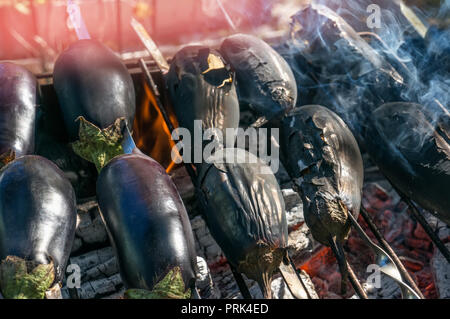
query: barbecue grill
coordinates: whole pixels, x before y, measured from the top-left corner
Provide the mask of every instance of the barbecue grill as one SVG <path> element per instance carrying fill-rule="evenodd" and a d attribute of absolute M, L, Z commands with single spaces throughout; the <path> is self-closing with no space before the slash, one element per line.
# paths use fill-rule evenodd
<path fill-rule="evenodd" d="M 299 87 L 299 105 L 307 104 L 301 95 L 309 86 L 317 95 L 308 94 L 309 102 L 321 102 L 341 116 L 357 139 L 363 154 L 364 166 L 371 164 L 370 154 L 380 171 L 372 164 L 369 174 L 381 176 L 392 190 L 389 192 L 377 185 L 374 191 L 368 183 L 364 187 L 360 211 L 348 215 L 348 227 L 353 226 L 347 245 L 329 250 L 312 238 L 302 216 L 289 223 L 289 244 L 308 243 L 301 249 L 289 248 L 287 257 L 280 269 L 282 276 L 275 276 L 276 284 L 289 288 L 288 297 L 300 297 L 297 290 L 300 284 L 306 298 L 317 298 L 317 291 L 325 293 L 327 289 L 320 288 L 319 282 L 325 282 L 317 270 L 325 265 L 332 269 L 336 265 L 334 253 L 339 263 L 345 263 L 349 273 L 350 291 L 342 292 L 342 296 L 349 297 L 355 293 L 360 298 L 372 297 L 370 287 L 360 282 L 368 276 L 363 271 L 358 259 L 359 254 L 351 251 L 362 247 L 374 255 L 372 263 L 379 266 L 380 271 L 398 285 L 402 298 L 421 298 L 434 296 L 425 289 L 436 283 L 429 283 L 425 288 L 418 277 L 411 274 L 415 263 L 404 257 L 396 246 L 397 237 L 388 239 L 379 222 L 385 218 L 376 212 L 378 207 L 381 212 L 383 207 L 374 198 L 381 196 L 387 208 L 395 195 L 400 199 L 394 209 L 404 212 L 409 211 L 416 229 L 420 228 L 426 236 L 419 237 L 429 246 L 422 251 L 432 251 L 429 242 L 433 243 L 446 262 L 450 264 L 450 252 L 446 243 L 430 222 L 434 217 L 424 210 L 431 206 L 418 207 L 416 203 L 422 203 L 401 187 L 374 155 L 366 143 L 370 132 L 367 125 L 372 111 L 382 104 L 401 97 L 403 92 L 409 93 L 414 82 L 408 81 L 409 67 L 392 56 L 379 54 L 379 39 L 372 33 L 357 33 L 334 11 L 319 4 L 302 11 L 296 18 L 313 13 L 330 22 L 337 23 L 339 32 L 332 35 L 341 38 L 339 43 L 346 42 L 359 51 L 359 63 L 368 63 L 377 74 L 368 79 L 369 83 L 386 81 L 386 87 L 374 86 L 356 102 L 369 102 L 362 111 L 357 111 L 362 120 L 362 125 L 356 124 L 351 113 L 356 105 L 342 113 L 340 94 L 352 89 L 344 85 L 328 88 L 320 82 L 328 68 L 317 69 L 316 61 L 309 60 L 316 54 L 325 54 L 318 48 L 297 46 L 294 56 L 290 50 L 298 39 L 296 34 L 286 41 L 286 45 L 273 45 L 293 68 Z M 203 286 L 199 287 L 200 297 L 239 296 L 246 298 L 261 297 L 253 281 L 242 275 L 234 265 L 229 265 L 219 246 L 211 236 L 204 222 L 204 199 L 198 193 L 198 169 L 188 163 L 175 163 L 171 157 L 171 150 L 175 144 L 170 134 L 179 124 L 166 83 L 167 67 L 161 64 L 157 49 L 150 51 L 150 56 L 122 60 L 132 78 L 136 99 L 136 115 L 130 131 L 137 148 L 161 164 L 176 184 L 186 206 L 197 243 L 197 251 L 202 251 L 207 260 L 209 271 L 204 271 Z M 95 197 L 95 185 L 98 174 L 94 165 L 76 155 L 69 145 L 70 139 L 66 131 L 51 73 L 41 73 L 36 75 L 39 84 L 40 106 L 37 111 L 35 153 L 55 162 L 71 181 L 78 199 L 79 221 L 73 252 L 69 264 L 82 263 L 84 257 L 93 259 L 96 267 L 85 266 L 84 279 L 97 283 L 98 287 L 89 291 L 84 288 L 71 288 L 66 284 L 60 293 L 64 298 L 116 297 L 124 292 L 114 255 L 108 249 L 109 243 L 99 217 Z M 296 209 L 303 209 L 300 198 L 292 189 L 298 190 L 282 167 L 281 172 L 275 175 L 280 186 L 285 199 L 292 198 Z M 241 111 L 241 126 L 245 128 L 254 124 L 259 117 L 248 110 Z M 442 125 L 440 135 L 448 143 L 448 134 L 445 130 L 448 126 Z M 436 101 L 440 109 L 447 110 L 446 99 L 443 103 Z M 341 260 L 345 250 L 349 260 Z M 166 56 L 169 68 L 172 59 Z M 268 128 L 275 124 L 264 123 Z M 200 260 L 198 265 L 204 265 L 204 261 Z M 282 121 L 278 125 L 289 125 Z M 251 119 L 246 122 L 244 115 Z M 303 72 L 299 79 L 298 71 Z"/>

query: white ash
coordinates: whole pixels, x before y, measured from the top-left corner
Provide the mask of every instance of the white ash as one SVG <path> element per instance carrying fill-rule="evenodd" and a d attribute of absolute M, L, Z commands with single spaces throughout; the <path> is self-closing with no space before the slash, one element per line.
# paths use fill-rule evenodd
<path fill-rule="evenodd" d="M 79 266 L 82 274 L 81 278 L 86 280 L 102 278 L 114 274 L 118 272 L 118 268 L 115 256 L 112 247 L 108 247 L 97 250 L 91 251 L 85 254 L 79 256 L 73 257 L 69 259 L 69 264 L 75 265 Z"/>
<path fill-rule="evenodd" d="M 106 229 L 100 215 L 99 209 L 96 200 L 91 200 L 77 206 L 78 211 L 77 218 L 76 237 L 72 249 L 72 253 L 79 251 L 84 245 L 88 246 L 90 245 L 94 247 L 103 246 L 109 244 Z"/>
<path fill-rule="evenodd" d="M 198 269 L 196 283 L 197 288 L 202 298 L 213 299 L 217 299 L 221 298 L 221 294 L 219 290 L 215 287 L 208 267 L 206 261 L 201 257 L 197 256 L 197 265 Z"/>
<path fill-rule="evenodd" d="M 431 265 L 436 288 L 440 299 L 450 299 L 450 265 L 440 251 L 435 246 L 434 250 L 434 254 L 431 261 Z M 435 216 L 425 211 L 421 210 L 422 213 L 429 224 L 435 231 L 440 239 L 445 239 L 450 237 L 450 227 L 440 220 Z M 446 243 L 446 247 L 450 250 L 450 243 Z"/>
<path fill-rule="evenodd" d="M 369 299 L 396 299 L 401 298 L 401 291 L 397 283 L 392 279 L 388 277 L 383 274 L 381 274 L 380 284 L 380 288 L 375 287 L 373 283 L 365 282 L 362 287 L 365 289 Z"/>
<path fill-rule="evenodd" d="M 80 299 L 90 299 L 99 298 L 114 294 L 124 286 L 121 279 L 120 274 L 117 273 L 109 277 L 101 279 L 89 281 L 82 283 L 80 288 L 77 289 L 77 294 Z"/>
<path fill-rule="evenodd" d="M 436 249 L 431 263 L 435 280 L 437 291 L 439 295 L 439 298 L 444 299 L 450 299 L 450 265 L 445 258 L 438 249 Z M 446 246 L 450 250 L 450 243 L 447 243 Z"/>

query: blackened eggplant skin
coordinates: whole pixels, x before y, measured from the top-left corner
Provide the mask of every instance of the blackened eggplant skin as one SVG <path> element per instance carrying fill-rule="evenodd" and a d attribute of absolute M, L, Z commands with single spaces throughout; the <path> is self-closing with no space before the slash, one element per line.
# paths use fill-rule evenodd
<path fill-rule="evenodd" d="M 17 157 L 23 155 L 34 153 L 35 131 L 35 121 L 38 95 L 37 82 L 33 74 L 23 67 L 10 63 L 5 62 L 0 64 L 0 154 L 4 154 L 12 150 Z"/>
<path fill-rule="evenodd" d="M 125 66 L 117 56 L 108 48 L 96 40 L 81 40 L 74 43 L 57 58 L 53 74 L 54 78 L 54 85 L 58 98 L 67 131 L 72 140 L 77 139 L 79 125 L 75 120 L 80 116 L 101 128 L 111 125 L 117 118 L 124 117 L 129 128 L 131 128 L 134 120 L 135 110 L 135 94 L 132 79 Z"/>
<path fill-rule="evenodd" d="M 234 74 L 219 52 L 210 48 L 201 46 L 187 46 L 177 52 L 172 61 L 170 67 L 167 77 L 167 83 L 171 101 L 180 127 L 186 128 L 192 133 L 194 130 L 194 120 L 201 120 L 203 129 L 214 128 L 221 130 L 224 137 L 226 139 L 225 128 L 237 128 L 239 123 L 239 104 L 236 91 L 234 79 Z"/>
<path fill-rule="evenodd" d="M 400 191 L 420 205 L 431 212 L 435 212 L 441 220 L 450 225 L 450 140 L 449 117 L 445 115 L 440 118 L 431 118 L 421 105 L 403 102 L 385 104 L 376 109 L 371 115 L 372 121 L 367 131 L 366 140 L 366 149 L 371 157 L 383 173 Z"/>
<path fill-rule="evenodd" d="M 116 156 L 102 169 L 97 182 L 97 194 L 102 216 L 106 224 L 111 241 L 118 257 L 120 273 L 127 288 L 151 290 L 173 267 L 180 267 L 186 289 L 193 286 L 196 274 L 196 256 L 193 236 L 186 210 L 175 186 L 161 165 L 148 156 L 135 154 Z"/>
<path fill-rule="evenodd" d="M 59 168 L 52 162 L 42 157 L 33 155 L 25 155 L 11 162 L 3 168 L 0 174 L 0 260 L 4 260 L 8 256 L 15 256 L 42 264 L 47 264 L 53 261 L 55 268 L 55 281 L 62 280 L 74 240 L 77 214 L 75 193 L 70 183 Z"/>
<path fill-rule="evenodd" d="M 350 221 L 347 216 L 348 211 L 357 217 L 360 209 L 363 180 L 363 166 L 361 154 L 355 138 L 345 123 L 333 111 L 318 105 L 307 105 L 295 109 L 286 116 L 280 129 L 281 143 L 281 148 L 284 155 L 286 169 L 288 173 L 295 182 L 303 201 L 305 220 L 315 239 L 328 246 L 330 237 L 336 237 L 337 242 L 341 242 L 348 236 L 350 229 Z"/>
<path fill-rule="evenodd" d="M 282 116 L 288 111 L 295 107 L 297 99 L 297 87 L 293 72 L 283 57 L 265 42 L 254 36 L 243 34 L 238 34 L 227 37 L 223 42 L 220 51 L 224 57 L 231 65 L 236 74 L 239 103 L 247 105 L 260 117 L 264 117 L 268 120 Z"/>
<path fill-rule="evenodd" d="M 214 153 L 202 167 L 198 177 L 200 182 L 199 191 L 205 203 L 204 212 L 209 230 L 223 251 L 228 261 L 240 272 L 257 281 L 266 296 L 270 297 L 270 285 L 272 274 L 279 265 L 286 252 L 288 239 L 288 233 L 284 202 L 278 183 L 270 168 L 253 155 L 242 149 L 225 148 Z"/>

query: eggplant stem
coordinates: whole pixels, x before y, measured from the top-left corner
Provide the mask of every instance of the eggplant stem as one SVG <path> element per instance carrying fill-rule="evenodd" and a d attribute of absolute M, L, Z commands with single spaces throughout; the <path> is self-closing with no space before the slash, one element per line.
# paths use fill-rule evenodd
<path fill-rule="evenodd" d="M 164 278 L 160 280 L 157 284 L 155 284 L 152 290 L 140 289 L 128 289 L 125 293 L 125 298 L 128 299 L 187 299 L 191 298 L 191 289 L 186 289 L 182 276 L 180 267 L 175 267 L 166 274 Z"/>
<path fill-rule="evenodd" d="M 261 289 L 263 294 L 264 299 L 272 299 L 272 292 L 271 288 L 272 278 L 271 274 L 270 274 L 266 272 L 262 272 L 260 276 L 257 280 L 257 282 Z"/>
<path fill-rule="evenodd" d="M 99 172 L 110 160 L 116 156 L 124 153 L 122 145 L 123 138 L 122 129 L 125 118 L 122 117 L 115 120 L 115 122 L 109 126 L 103 129 L 98 127 L 81 116 L 76 120 L 80 122 L 79 131 L 79 140 L 71 144 L 75 153 L 86 160 L 95 164 L 96 167 Z"/>
<path fill-rule="evenodd" d="M 8 256 L 0 263 L 0 289 L 3 296 L 8 299 L 44 299 L 45 293 L 52 285 L 55 279 L 55 269 L 53 263 L 45 264 L 39 264 L 35 262 L 26 260 L 16 256 Z"/>
<path fill-rule="evenodd" d="M 346 281 L 348 277 L 348 270 L 347 263 L 343 248 L 341 243 L 337 243 L 335 238 L 331 237 L 329 239 L 329 244 L 338 262 L 339 269 L 341 273 L 341 294 L 343 295 L 347 292 L 346 285 Z"/>

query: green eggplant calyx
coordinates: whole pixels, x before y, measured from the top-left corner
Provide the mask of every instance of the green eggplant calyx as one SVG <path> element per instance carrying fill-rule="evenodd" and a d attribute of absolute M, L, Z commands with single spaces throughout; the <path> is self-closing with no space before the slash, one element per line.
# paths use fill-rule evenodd
<path fill-rule="evenodd" d="M 26 260 L 16 256 L 7 256 L 0 264 L 0 290 L 4 298 L 11 299 L 44 299 L 45 293 L 52 285 L 55 279 L 55 269 L 53 263 L 45 264 L 39 264 L 35 262 Z"/>
<path fill-rule="evenodd" d="M 11 149 L 0 155 L 0 168 L 2 168 L 14 160 L 15 160 L 16 156 L 15 151 Z"/>
<path fill-rule="evenodd" d="M 143 289 L 130 289 L 125 292 L 125 298 L 128 299 L 188 299 L 192 296 L 190 290 L 186 291 L 185 285 L 181 273 L 181 269 L 178 267 L 174 267 L 162 280 L 157 283 L 151 291 Z"/>
<path fill-rule="evenodd" d="M 123 138 L 122 129 L 125 118 L 122 117 L 115 120 L 115 122 L 109 126 L 103 129 L 98 127 L 81 116 L 77 119 L 80 123 L 79 130 L 79 140 L 71 144 L 75 153 L 84 159 L 95 164 L 96 167 L 99 172 L 110 160 L 116 156 L 124 153 L 122 145 Z"/>

